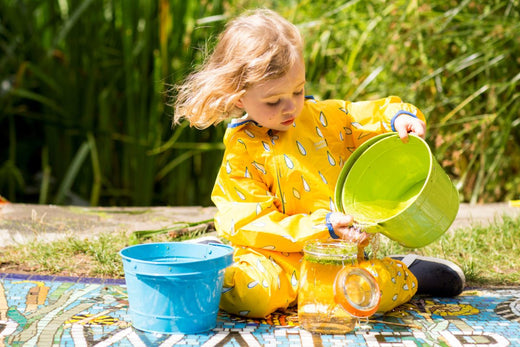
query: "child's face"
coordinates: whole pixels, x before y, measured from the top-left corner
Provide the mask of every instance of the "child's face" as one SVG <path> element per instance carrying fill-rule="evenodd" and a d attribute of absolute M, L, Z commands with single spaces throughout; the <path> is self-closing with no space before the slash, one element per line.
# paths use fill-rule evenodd
<path fill-rule="evenodd" d="M 260 125 L 270 129 L 282 131 L 289 129 L 302 110 L 304 101 L 305 69 L 304 63 L 301 59 L 289 70 L 287 74 L 279 78 L 256 84 L 248 88 L 245 93 L 237 103 L 237 106 L 244 109 L 248 115 L 248 119 L 254 120 Z"/>

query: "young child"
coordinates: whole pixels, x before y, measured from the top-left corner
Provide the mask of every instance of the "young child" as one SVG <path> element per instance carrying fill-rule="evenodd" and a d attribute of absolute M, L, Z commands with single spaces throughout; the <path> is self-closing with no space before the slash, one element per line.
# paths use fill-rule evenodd
<path fill-rule="evenodd" d="M 194 73 L 179 87 L 175 107 L 175 124 L 186 118 L 192 126 L 202 129 L 226 120 L 231 120 L 224 137 L 225 153 L 211 198 L 219 211 L 214 219 L 219 236 L 229 240 L 236 249 L 233 265 L 226 270 L 220 307 L 230 313 L 251 317 L 263 317 L 279 309 L 284 309 L 296 303 L 302 249 L 307 240 L 340 238 L 357 243 L 368 243 L 368 236 L 352 227 L 353 217 L 335 211 L 333 200 L 335 184 L 344 162 L 361 143 L 380 133 L 395 131 L 405 143 L 410 132 L 424 138 L 426 128 L 424 115 L 416 107 L 393 96 L 373 101 L 352 102 L 340 100 L 320 101 L 304 97 L 305 71 L 301 36 L 296 27 L 271 10 L 256 10 L 245 14 L 228 23 L 214 50 L 200 70 Z M 396 259 L 387 258 L 364 263 L 364 267 L 377 276 L 382 292 L 380 311 L 387 311 L 409 300 L 417 291 L 439 295 L 458 295 L 464 286 L 463 272 L 453 263 L 422 258 L 408 265 Z M 436 271 L 435 279 L 428 280 L 428 271 Z M 421 270 L 414 277 L 414 266 Z"/>

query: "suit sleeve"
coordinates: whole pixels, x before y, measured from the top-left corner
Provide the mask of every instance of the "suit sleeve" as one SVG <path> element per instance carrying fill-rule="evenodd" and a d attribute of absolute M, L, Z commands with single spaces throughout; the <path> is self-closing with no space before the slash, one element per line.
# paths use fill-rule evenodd
<path fill-rule="evenodd" d="M 426 122 L 425 116 L 418 108 L 411 104 L 402 102 L 400 98 L 395 96 L 391 96 L 386 98 L 370 101 L 365 101 L 349 103 L 346 108 L 351 118 L 351 129 L 355 147 L 367 140 L 366 134 L 370 133 L 372 136 L 378 134 L 392 131 L 396 131 L 393 125 L 396 118 L 402 115 L 407 115 L 418 118 Z"/>

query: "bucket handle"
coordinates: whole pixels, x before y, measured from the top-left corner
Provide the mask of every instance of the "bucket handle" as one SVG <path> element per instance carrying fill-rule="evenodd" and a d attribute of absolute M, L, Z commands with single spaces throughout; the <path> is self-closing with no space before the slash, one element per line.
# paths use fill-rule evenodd
<path fill-rule="evenodd" d="M 207 244 L 210 244 L 208 245 L 224 248 L 231 248 L 233 247 L 225 244 L 215 242 L 211 242 Z"/>

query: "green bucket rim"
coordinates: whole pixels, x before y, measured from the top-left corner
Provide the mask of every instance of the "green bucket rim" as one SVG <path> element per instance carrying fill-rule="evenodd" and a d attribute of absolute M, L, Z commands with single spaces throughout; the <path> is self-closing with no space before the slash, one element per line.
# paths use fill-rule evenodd
<path fill-rule="evenodd" d="M 355 162 L 366 150 L 377 142 L 385 138 L 398 135 L 395 133 L 384 133 L 375 136 L 369 139 L 360 145 L 349 157 L 346 161 L 338 177 L 335 188 L 334 198 L 334 202 L 336 209 L 340 212 L 344 212 L 342 201 L 343 187 L 349 172 Z"/>

